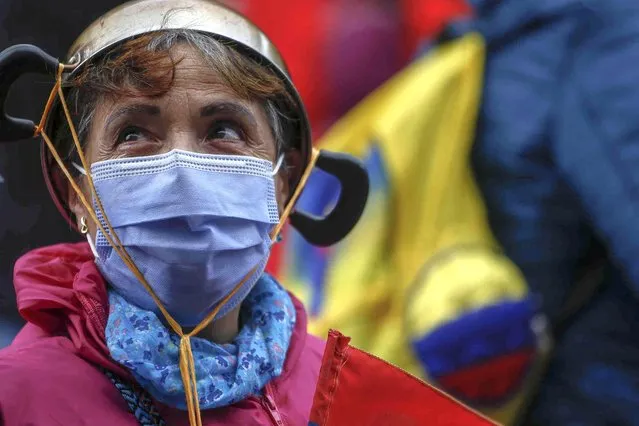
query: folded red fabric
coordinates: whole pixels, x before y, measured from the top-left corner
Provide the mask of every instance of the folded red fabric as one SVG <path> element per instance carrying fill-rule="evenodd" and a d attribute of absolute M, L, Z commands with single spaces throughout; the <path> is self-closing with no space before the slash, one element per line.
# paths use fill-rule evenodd
<path fill-rule="evenodd" d="M 447 426 L 488 426 L 494 423 L 424 382 L 374 356 L 349 346 L 350 339 L 335 331 L 331 331 L 328 338 L 310 418 L 309 426 L 376 425 L 408 426 L 412 425 Z"/>

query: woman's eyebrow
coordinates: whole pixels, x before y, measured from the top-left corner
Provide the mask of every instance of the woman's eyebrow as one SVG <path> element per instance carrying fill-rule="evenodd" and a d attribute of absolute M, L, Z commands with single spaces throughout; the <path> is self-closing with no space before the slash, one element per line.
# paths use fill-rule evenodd
<path fill-rule="evenodd" d="M 130 105 L 126 105 L 115 109 L 111 112 L 107 118 L 106 123 L 106 127 L 110 126 L 113 122 L 117 120 L 123 116 L 135 114 L 140 114 L 152 116 L 158 116 L 162 113 L 158 106 L 146 104 L 132 104 Z"/>
<path fill-rule="evenodd" d="M 240 115 L 244 118 L 250 121 L 252 125 L 258 125 L 253 114 L 249 108 L 239 103 L 224 101 L 226 102 L 217 102 L 209 104 L 205 106 L 200 109 L 200 113 L 201 117 L 208 117 L 220 113 L 232 113 Z"/>

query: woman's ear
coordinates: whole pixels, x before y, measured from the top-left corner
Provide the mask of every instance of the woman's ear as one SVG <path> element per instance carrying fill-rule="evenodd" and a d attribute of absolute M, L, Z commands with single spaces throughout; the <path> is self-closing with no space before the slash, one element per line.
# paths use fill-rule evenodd
<path fill-rule="evenodd" d="M 281 215 L 286 206 L 287 201 L 289 196 L 289 187 L 290 189 L 288 174 L 287 170 L 283 167 L 277 174 L 275 178 L 276 191 L 276 195 L 278 207 L 278 213 Z"/>
<path fill-rule="evenodd" d="M 298 181 L 303 172 L 301 169 L 301 157 L 298 150 L 291 150 L 284 154 L 284 164 L 278 173 L 276 181 L 276 193 L 279 211 L 280 215 L 285 208 L 288 200 L 292 194 L 291 190 L 294 186 L 294 183 Z"/>
<path fill-rule="evenodd" d="M 80 219 L 85 216 L 90 231 L 93 235 L 93 233 L 95 226 L 88 213 L 85 207 L 81 202 L 80 198 L 72 187 L 71 183 L 67 182 L 67 201 L 69 208 L 74 215 L 78 229 L 80 228 Z M 84 186 L 81 182 L 77 182 L 79 187 L 83 190 Z M 91 197 L 87 197 L 85 190 L 85 197 L 87 200 L 91 200 Z"/>
<path fill-rule="evenodd" d="M 289 151 L 285 154 L 285 168 L 287 172 L 288 183 L 290 188 L 293 188 L 295 183 L 298 182 L 304 172 L 302 164 L 303 163 L 301 155 L 298 150 L 294 149 Z"/>

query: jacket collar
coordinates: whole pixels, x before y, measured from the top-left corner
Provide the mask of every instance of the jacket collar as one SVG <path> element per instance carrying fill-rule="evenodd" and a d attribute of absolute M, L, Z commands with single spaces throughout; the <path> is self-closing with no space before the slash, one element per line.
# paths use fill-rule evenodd
<path fill-rule="evenodd" d="M 21 257 L 16 263 L 14 269 L 14 283 L 19 313 L 28 323 L 15 339 L 14 344 L 25 344 L 37 339 L 48 336 L 66 335 L 72 342 L 77 354 L 84 359 L 125 377 L 131 377 L 124 368 L 111 359 L 107 346 L 104 332 L 108 315 L 108 299 L 105 282 L 94 263 L 91 251 L 87 243 L 75 243 L 50 246 L 34 250 Z M 301 302 L 291 295 L 296 311 L 297 317 L 283 372 L 277 381 L 285 380 L 296 367 L 306 343 L 307 333 L 307 318 L 305 310 Z"/>

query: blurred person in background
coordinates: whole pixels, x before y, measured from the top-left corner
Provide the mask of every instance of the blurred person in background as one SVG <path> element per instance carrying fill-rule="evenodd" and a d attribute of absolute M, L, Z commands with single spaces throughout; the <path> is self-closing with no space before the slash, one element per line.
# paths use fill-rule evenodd
<path fill-rule="evenodd" d="M 484 89 L 473 158 L 477 179 L 485 199 L 490 223 L 506 254 L 521 268 L 531 289 L 542 298 L 544 310 L 556 332 L 556 347 L 546 376 L 527 422 L 536 425 L 638 425 L 639 413 L 639 297 L 639 269 L 637 259 L 639 251 L 639 136 L 639 66 L 639 3 L 632 0 L 558 0 L 554 1 L 520 0 L 473 0 L 476 29 L 485 37 L 488 48 Z M 581 309 L 571 312 L 569 303 L 574 294 L 581 298 Z M 595 286 L 589 287 L 580 277 L 592 271 Z"/>

